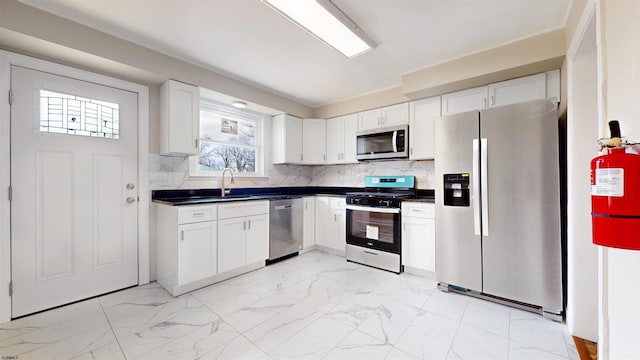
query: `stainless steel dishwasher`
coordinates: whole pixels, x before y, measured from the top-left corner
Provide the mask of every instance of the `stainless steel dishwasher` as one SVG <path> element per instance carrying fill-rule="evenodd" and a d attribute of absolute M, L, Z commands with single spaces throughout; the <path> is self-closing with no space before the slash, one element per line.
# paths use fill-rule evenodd
<path fill-rule="evenodd" d="M 298 251 L 302 249 L 303 225 L 303 201 L 301 197 L 282 197 L 270 199 L 270 226 L 269 253 L 268 264 L 287 257 L 297 255 Z"/>

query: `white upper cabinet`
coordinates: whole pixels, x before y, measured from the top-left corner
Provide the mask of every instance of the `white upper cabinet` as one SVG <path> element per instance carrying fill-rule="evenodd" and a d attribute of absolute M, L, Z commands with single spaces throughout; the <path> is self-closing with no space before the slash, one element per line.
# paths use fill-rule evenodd
<path fill-rule="evenodd" d="M 356 163 L 356 133 L 358 114 L 351 114 L 327 120 L 327 135 L 326 139 L 327 151 L 327 163 L 333 164 Z"/>
<path fill-rule="evenodd" d="M 392 126 L 408 124 L 409 122 L 409 108 L 408 103 L 399 104 L 371 110 L 358 113 L 358 130 L 366 130 Z"/>
<path fill-rule="evenodd" d="M 324 119 L 304 119 L 302 122 L 302 136 L 303 140 L 302 144 L 303 154 L 302 164 L 326 164 L 326 131 L 327 121 Z"/>
<path fill-rule="evenodd" d="M 327 120 L 327 134 L 326 139 L 327 159 L 327 163 L 332 164 L 337 164 L 341 162 L 341 156 L 343 152 L 344 147 L 343 122 L 342 117 L 335 117 Z"/>
<path fill-rule="evenodd" d="M 546 74 L 543 73 L 534 75 L 523 77 L 501 82 L 488 85 L 489 98 L 488 107 L 493 107 L 502 106 L 539 99 L 544 99 L 546 96 Z"/>
<path fill-rule="evenodd" d="M 488 90 L 487 86 L 484 86 L 475 88 L 469 89 L 443 95 L 442 96 L 442 116 L 477 110 L 485 108 Z"/>
<path fill-rule="evenodd" d="M 382 108 L 382 123 L 383 127 L 400 125 L 405 125 L 409 123 L 408 103 L 403 103 L 395 105 Z"/>
<path fill-rule="evenodd" d="M 272 163 L 277 164 L 298 164 L 302 163 L 303 156 L 302 141 L 302 119 L 287 114 L 283 114 L 272 117 Z"/>
<path fill-rule="evenodd" d="M 161 109 L 160 134 L 160 154 L 191 155 L 199 154 L 198 144 L 199 132 L 199 104 L 200 100 L 198 87 L 173 80 L 169 80 L 162 84 L 160 94 Z"/>
<path fill-rule="evenodd" d="M 442 116 L 500 106 L 553 97 L 559 100 L 560 96 L 560 75 L 559 70 L 553 70 L 546 73 L 542 73 L 491 84 L 484 86 L 442 95 Z"/>
<path fill-rule="evenodd" d="M 348 115 L 342 116 L 344 142 L 344 146 L 341 159 L 341 163 L 357 163 L 356 154 L 356 150 L 357 142 L 356 144 L 357 118 L 357 114 Z"/>
<path fill-rule="evenodd" d="M 441 112 L 441 96 L 434 97 L 410 102 L 409 106 L 410 122 L 409 131 L 410 159 L 414 160 L 429 159 L 433 159 L 434 155 L 435 127 L 434 129 L 435 118 L 440 116 Z"/>

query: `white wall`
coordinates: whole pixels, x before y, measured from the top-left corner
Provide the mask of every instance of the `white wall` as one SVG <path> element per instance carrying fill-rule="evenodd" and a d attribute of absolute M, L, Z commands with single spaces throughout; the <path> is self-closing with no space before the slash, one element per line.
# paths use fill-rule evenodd
<path fill-rule="evenodd" d="M 569 48 L 568 57 L 568 88 L 567 153 L 567 180 L 568 184 L 567 205 L 568 218 L 567 223 L 568 262 L 567 275 L 568 298 L 566 323 L 571 334 L 594 342 L 598 342 L 598 255 L 597 246 L 592 244 L 590 206 L 590 160 L 598 154 L 595 140 L 599 138 L 599 126 L 597 100 L 597 69 L 595 4 L 591 4 L 585 11 L 577 33 Z"/>
<path fill-rule="evenodd" d="M 603 129 L 609 120 L 616 119 L 620 121 L 622 133 L 634 141 L 640 141 L 640 20 L 640 0 L 597 0 L 598 12 L 598 46 L 599 66 L 600 124 Z M 601 299 L 600 307 L 601 319 L 598 356 L 603 359 L 640 359 L 640 285 L 640 252 L 614 249 L 602 249 Z M 638 234 L 628 234 L 637 238 Z"/>

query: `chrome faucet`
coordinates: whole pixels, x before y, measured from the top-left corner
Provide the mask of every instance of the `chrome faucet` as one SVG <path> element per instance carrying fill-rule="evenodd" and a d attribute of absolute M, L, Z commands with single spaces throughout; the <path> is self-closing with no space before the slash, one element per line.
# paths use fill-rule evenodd
<path fill-rule="evenodd" d="M 225 168 L 223 171 L 222 176 L 221 193 L 221 197 L 224 197 L 225 195 L 230 194 L 230 189 L 225 189 L 225 174 L 228 170 L 230 173 L 231 179 L 230 184 L 234 184 L 234 180 L 233 171 L 229 168 Z"/>

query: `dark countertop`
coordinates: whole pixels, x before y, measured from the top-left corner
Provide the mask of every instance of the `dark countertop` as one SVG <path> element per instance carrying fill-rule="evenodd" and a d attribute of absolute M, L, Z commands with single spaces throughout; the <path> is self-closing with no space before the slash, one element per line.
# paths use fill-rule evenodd
<path fill-rule="evenodd" d="M 271 188 L 231 188 L 231 194 L 221 197 L 221 189 L 215 189 L 170 190 L 158 190 L 152 191 L 152 198 L 153 202 L 169 205 L 189 205 L 238 201 L 261 200 L 271 200 L 281 198 L 287 198 L 318 195 L 323 196 L 343 196 L 350 192 L 362 191 L 362 188 L 340 187 L 273 187 Z"/>
<path fill-rule="evenodd" d="M 420 202 L 431 203 L 435 203 L 435 197 L 430 197 L 426 196 L 424 197 L 420 197 L 413 199 L 406 199 L 402 201 L 404 202 Z"/>
<path fill-rule="evenodd" d="M 235 188 L 231 189 L 231 194 L 221 197 L 221 189 L 215 189 L 165 190 L 156 190 L 152 191 L 152 200 L 157 203 L 174 206 L 181 205 L 191 205 L 229 202 L 234 201 L 267 200 L 307 196 L 344 196 L 350 192 L 360 192 L 364 190 L 363 188 L 346 187 L 281 187 L 275 188 Z M 434 191 L 418 189 L 416 198 L 409 201 L 434 202 Z"/>

